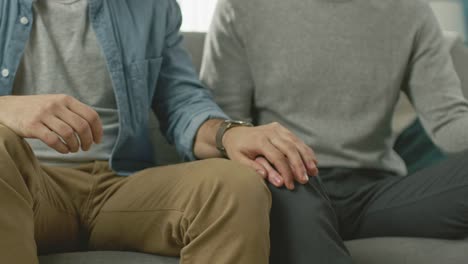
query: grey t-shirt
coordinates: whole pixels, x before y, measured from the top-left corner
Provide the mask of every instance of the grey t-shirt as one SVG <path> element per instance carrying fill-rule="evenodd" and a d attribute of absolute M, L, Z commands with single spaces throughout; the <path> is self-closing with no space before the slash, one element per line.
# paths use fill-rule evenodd
<path fill-rule="evenodd" d="M 18 95 L 51 94 L 67 94 L 92 107 L 100 115 L 104 130 L 103 144 L 93 145 L 89 151 L 63 155 L 50 148 L 41 141 L 34 139 L 27 139 L 39 160 L 47 165 L 71 165 L 98 160 L 108 160 L 115 143 L 119 130 L 118 113 L 114 93 L 110 77 L 104 57 L 88 17 L 87 0 L 36 0 L 33 5 L 34 13 L 34 21 L 31 34 L 15 80 L 13 94 Z"/>

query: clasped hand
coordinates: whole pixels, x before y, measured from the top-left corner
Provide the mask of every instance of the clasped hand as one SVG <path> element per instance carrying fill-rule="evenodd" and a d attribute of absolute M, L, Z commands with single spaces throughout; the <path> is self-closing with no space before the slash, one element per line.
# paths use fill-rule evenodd
<path fill-rule="evenodd" d="M 229 158 L 244 164 L 254 169 L 263 177 L 277 187 L 286 186 L 290 191 L 295 188 L 294 181 L 304 185 L 309 181 L 309 176 L 314 176 L 318 175 L 317 160 L 314 151 L 300 139 L 290 131 L 278 123 L 271 123 L 271 124 L 255 127 L 236 127 L 227 131 L 223 138 L 223 144 L 225 147 Z"/>

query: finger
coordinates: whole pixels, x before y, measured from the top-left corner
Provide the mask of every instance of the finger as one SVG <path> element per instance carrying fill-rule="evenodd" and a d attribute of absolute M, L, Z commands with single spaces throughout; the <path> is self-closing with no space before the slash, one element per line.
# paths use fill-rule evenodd
<path fill-rule="evenodd" d="M 93 141 L 96 143 L 100 143 L 102 139 L 103 131 L 102 125 L 101 121 L 97 112 L 90 107 L 82 103 L 77 100 L 73 99 L 73 101 L 72 99 L 68 105 L 67 105 L 70 110 L 80 116 L 85 120 L 86 120 L 91 128 L 92 133 L 93 137 Z"/>
<path fill-rule="evenodd" d="M 296 147 L 292 142 L 284 140 L 284 138 L 276 137 L 270 140 L 273 145 L 287 157 L 289 165 L 294 173 L 294 177 L 298 183 L 304 184 L 309 181 L 309 176 L 307 175 L 307 171 L 302 158 Z"/>
<path fill-rule="evenodd" d="M 293 133 L 287 129 L 282 126 L 279 126 L 278 129 L 277 133 L 285 134 L 287 138 L 296 145 L 299 152 L 301 156 L 309 174 L 310 175 L 316 176 L 318 174 L 318 170 L 317 165 L 318 165 L 318 161 L 315 154 L 313 150 L 308 146 L 298 137 Z"/>
<path fill-rule="evenodd" d="M 49 129 L 55 133 L 64 140 L 70 152 L 75 153 L 79 150 L 79 142 L 72 127 L 71 127 L 66 123 L 59 119 L 53 116 L 48 116 L 43 122 Z"/>
<path fill-rule="evenodd" d="M 267 173 L 265 169 L 262 165 L 257 163 L 254 161 L 253 161 L 247 157 L 242 155 L 237 155 L 239 156 L 233 156 L 231 160 L 233 160 L 245 165 L 255 170 L 262 178 L 266 179 L 267 177 Z"/>
<path fill-rule="evenodd" d="M 91 128 L 88 122 L 80 116 L 66 108 L 58 113 L 58 117 L 63 121 L 71 126 L 78 136 L 80 140 L 82 150 L 86 151 L 89 150 L 93 142 L 93 136 Z"/>
<path fill-rule="evenodd" d="M 57 134 L 52 131 L 45 126 L 44 124 L 39 124 L 34 130 L 35 138 L 39 139 L 45 143 L 47 145 L 53 149 L 54 149 L 60 153 L 64 154 L 68 154 L 70 151 L 66 144 L 61 141 Z"/>
<path fill-rule="evenodd" d="M 266 157 L 269 162 L 275 167 L 282 177 L 286 186 L 290 190 L 294 190 L 294 178 L 293 173 L 289 165 L 289 162 L 284 154 L 268 141 L 267 142 L 263 142 L 262 147 L 262 151 L 263 151 L 262 155 Z"/>
<path fill-rule="evenodd" d="M 268 181 L 278 188 L 283 186 L 284 184 L 284 182 L 282 178 L 279 174 L 271 165 L 266 159 L 262 157 L 258 157 L 255 161 L 260 164 L 264 167 L 267 173 L 267 177 Z"/>
<path fill-rule="evenodd" d="M 317 168 L 318 163 L 315 154 L 311 148 L 304 144 L 303 145 L 298 147 L 298 150 L 303 160 L 303 161 L 307 168 L 307 170 L 310 176 L 317 176 L 319 173 L 318 166 Z"/>

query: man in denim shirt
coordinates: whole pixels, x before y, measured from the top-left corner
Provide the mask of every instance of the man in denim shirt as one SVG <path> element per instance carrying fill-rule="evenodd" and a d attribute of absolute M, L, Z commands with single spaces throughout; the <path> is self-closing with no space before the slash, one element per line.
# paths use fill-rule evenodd
<path fill-rule="evenodd" d="M 81 250 L 130 250 L 181 257 L 181 263 L 267 263 L 269 252 L 269 213 L 271 198 L 262 178 L 267 176 L 264 167 L 254 161 L 259 156 L 265 156 L 282 174 L 289 185 L 295 181 L 305 184 L 310 176 L 317 174 L 316 163 L 312 150 L 278 123 L 251 128 L 245 123 L 230 120 L 218 107 L 198 80 L 187 53 L 181 46 L 179 27 L 182 19 L 176 0 L 105 1 L 98 0 L 0 0 L 0 209 L 0 263 L 38 263 L 37 254 Z M 151 109 L 157 114 L 164 133 L 186 160 L 228 157 L 242 164 L 220 159 L 213 159 L 165 167 L 154 168 L 148 121 Z"/>

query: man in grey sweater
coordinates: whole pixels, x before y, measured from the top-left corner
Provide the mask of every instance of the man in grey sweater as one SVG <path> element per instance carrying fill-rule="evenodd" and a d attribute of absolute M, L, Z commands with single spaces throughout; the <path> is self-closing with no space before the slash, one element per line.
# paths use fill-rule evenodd
<path fill-rule="evenodd" d="M 261 157 L 256 160 L 267 168 L 273 199 L 271 218 L 272 251 L 271 258 L 273 263 L 308 263 L 312 260 L 322 263 L 353 263 L 342 241 L 357 238 L 379 236 L 408 236 L 456 239 L 468 236 L 468 154 L 463 152 L 468 148 L 468 104 L 461 91 L 460 84 L 448 51 L 444 48 L 441 30 L 429 6 L 418 0 L 220 0 L 208 38 L 202 71 L 202 80 L 212 89 L 219 104 L 232 117 L 251 121 L 260 125 L 277 121 L 295 133 L 316 151 L 321 176 L 310 179 L 309 184 L 296 186 L 295 192 L 274 188 L 283 186 L 282 176 Z M 408 176 L 405 164 L 393 149 L 391 121 L 401 89 L 407 94 L 418 112 L 424 126 L 436 144 L 452 155 L 446 162 Z"/>

